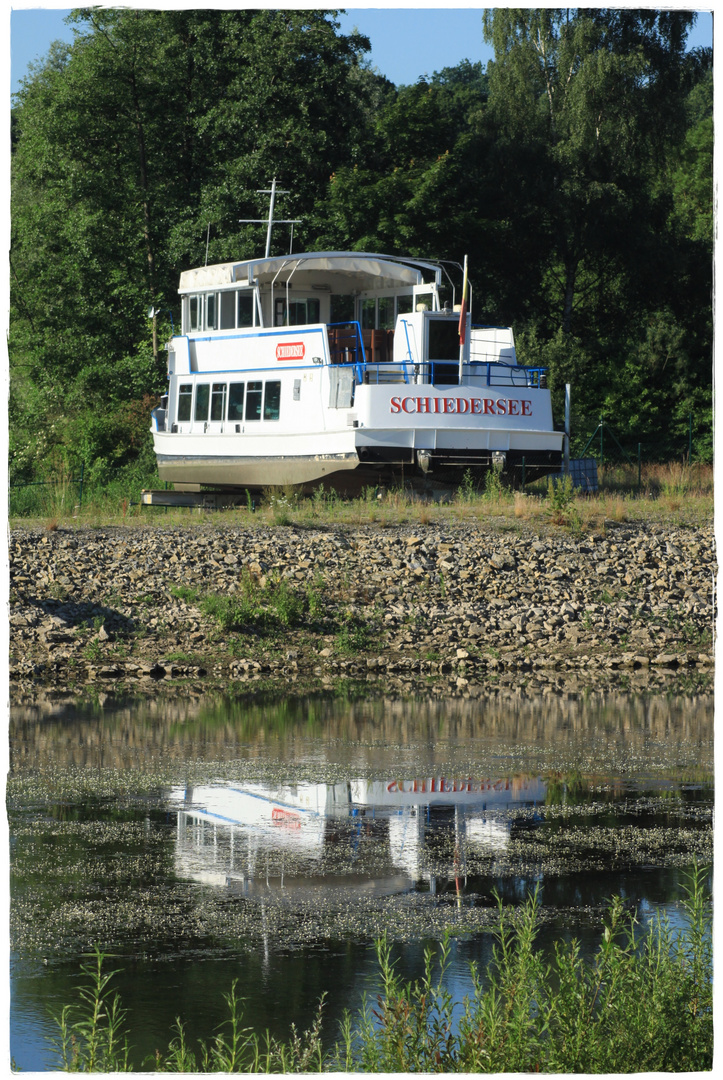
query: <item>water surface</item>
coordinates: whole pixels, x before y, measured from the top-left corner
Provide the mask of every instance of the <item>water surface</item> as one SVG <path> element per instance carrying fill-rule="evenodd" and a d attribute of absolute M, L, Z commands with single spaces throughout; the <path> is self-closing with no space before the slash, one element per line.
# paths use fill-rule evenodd
<path fill-rule="evenodd" d="M 409 978 L 422 972 L 424 949 L 450 928 L 454 934 L 448 981 L 459 998 L 470 989 L 468 962 L 490 959 L 497 902 L 519 904 L 537 885 L 542 906 L 542 943 L 574 935 L 591 951 L 598 941 L 601 915 L 614 892 L 643 920 L 662 910 L 677 920 L 685 875 L 695 858 L 709 860 L 711 851 L 713 709 L 711 698 L 638 697 L 624 694 L 531 698 L 511 692 L 481 701 L 303 699 L 264 704 L 228 699 L 80 704 L 64 700 L 11 710 L 9 799 L 12 913 L 12 1054 L 24 1071 L 57 1066 L 45 1044 L 53 1029 L 48 1013 L 73 999 L 81 958 L 96 944 L 114 955 L 117 984 L 129 1013 L 135 1064 L 168 1044 L 174 1018 L 181 1014 L 191 1035 L 209 1038 L 221 1018 L 222 996 L 236 979 L 246 1003 L 245 1022 L 285 1038 L 291 1022 L 307 1026 L 322 992 L 330 1037 L 344 1008 L 356 1009 L 377 984 L 374 939 L 388 932 L 400 967 Z"/>

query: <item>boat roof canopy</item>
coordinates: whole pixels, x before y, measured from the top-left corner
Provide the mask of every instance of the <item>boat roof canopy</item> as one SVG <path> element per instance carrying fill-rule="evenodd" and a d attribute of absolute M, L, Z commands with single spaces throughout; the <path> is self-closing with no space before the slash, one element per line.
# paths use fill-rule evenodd
<path fill-rule="evenodd" d="M 425 274 L 431 274 L 437 284 L 441 284 L 441 268 L 437 263 L 411 258 L 352 252 L 311 252 L 217 264 L 183 272 L 180 278 L 179 293 L 184 294 L 200 290 L 239 284 L 269 284 L 286 269 L 299 289 L 311 285 L 319 276 L 339 278 L 338 287 L 341 291 L 345 283 L 356 290 L 363 291 L 421 285 L 425 280 Z"/>

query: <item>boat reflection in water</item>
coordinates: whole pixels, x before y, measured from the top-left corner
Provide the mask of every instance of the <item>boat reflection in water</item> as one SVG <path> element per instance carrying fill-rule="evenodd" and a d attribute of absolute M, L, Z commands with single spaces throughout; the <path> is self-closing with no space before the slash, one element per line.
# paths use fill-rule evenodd
<path fill-rule="evenodd" d="M 508 808 L 545 803 L 546 785 L 542 778 L 520 777 L 450 780 L 440 777 L 394 780 L 353 779 L 336 783 L 306 783 L 273 785 L 223 783 L 171 790 L 171 803 L 178 811 L 175 868 L 180 877 L 227 889 L 234 894 L 249 897 L 310 898 L 320 890 L 348 891 L 357 898 L 398 894 L 418 887 L 436 893 L 439 877 L 455 882 L 457 893 L 464 885 L 467 855 L 492 856 L 503 853 L 510 839 L 511 824 L 505 812 Z"/>

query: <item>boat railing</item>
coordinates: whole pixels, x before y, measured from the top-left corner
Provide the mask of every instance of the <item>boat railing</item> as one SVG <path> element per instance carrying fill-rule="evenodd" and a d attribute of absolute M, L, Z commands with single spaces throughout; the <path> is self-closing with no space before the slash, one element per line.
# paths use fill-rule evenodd
<path fill-rule="evenodd" d="M 397 384 L 430 384 L 434 386 L 449 386 L 460 385 L 458 362 L 443 361 L 415 364 L 404 362 L 375 363 L 364 361 L 359 363 L 350 362 L 339 365 L 353 369 L 355 383 L 370 385 Z M 544 388 L 546 384 L 546 369 L 525 367 L 494 362 L 484 363 L 475 362 L 463 365 L 462 381 L 465 386 L 488 387 Z"/>
<path fill-rule="evenodd" d="M 439 360 L 413 363 L 411 347 L 407 349 L 407 359 L 393 361 L 393 330 L 362 329 L 358 321 L 328 324 L 330 360 L 333 365 L 347 366 L 353 368 L 355 382 L 375 385 L 391 383 L 430 383 L 434 385 L 454 385 L 460 383 L 460 366 L 457 360 Z M 471 350 L 470 360 L 462 365 L 462 380 L 465 384 L 483 387 L 516 386 L 531 388 L 543 388 L 546 384 L 547 368 L 523 366 L 502 358 L 506 351 L 514 361 L 514 348 L 509 337 L 505 340 L 506 328 L 485 327 L 473 329 L 482 332 L 481 336 L 473 337 L 475 348 Z M 482 351 L 480 345 L 491 344 L 491 351 Z"/>
<path fill-rule="evenodd" d="M 473 385 L 490 386 L 519 386 L 529 388 L 545 388 L 547 381 L 547 368 L 537 367 L 531 367 L 515 364 L 510 364 L 497 359 L 493 360 L 476 359 L 464 365 L 463 372 L 464 381 L 469 382 Z"/>
<path fill-rule="evenodd" d="M 339 323 L 329 323 L 327 327 L 329 344 L 330 360 L 332 364 L 350 364 L 357 365 L 366 361 L 364 346 L 360 324 L 356 321 Z"/>
<path fill-rule="evenodd" d="M 395 362 L 385 364 L 365 363 L 362 380 L 366 384 L 376 385 L 385 384 L 413 383 L 415 379 L 414 365 L 410 365 L 405 362 Z"/>

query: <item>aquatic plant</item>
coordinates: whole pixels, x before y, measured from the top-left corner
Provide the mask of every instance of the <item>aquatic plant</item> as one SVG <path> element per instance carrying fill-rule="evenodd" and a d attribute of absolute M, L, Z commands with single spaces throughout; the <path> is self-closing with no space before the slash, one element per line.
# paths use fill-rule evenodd
<path fill-rule="evenodd" d="M 117 992 L 111 991 L 109 984 L 116 971 L 103 971 L 104 962 L 108 957 L 96 946 L 91 958 L 81 966 L 81 973 L 88 978 L 88 984 L 80 987 L 78 1004 L 65 1006 L 56 1021 L 59 1033 L 54 1042 L 54 1047 L 64 1071 L 95 1072 L 126 1071 L 130 1070 L 128 1036 L 124 1028 L 126 1015 Z"/>
<path fill-rule="evenodd" d="M 460 1004 L 454 1001 L 444 982 L 450 951 L 450 933 L 443 937 L 437 953 L 427 948 L 423 977 L 405 983 L 396 971 L 386 935 L 376 942 L 381 991 L 366 1002 L 357 1016 L 345 1012 L 336 1043 L 326 1050 L 322 1038 L 323 997 L 311 1026 L 301 1034 L 292 1026 L 287 1042 L 242 1026 L 243 1004 L 234 985 L 224 998 L 229 1015 L 209 1041 L 190 1047 L 180 1017 L 165 1053 L 158 1051 L 149 1065 L 156 1071 L 349 1072 L 582 1072 L 703 1071 L 712 1068 L 713 1016 L 710 898 L 705 893 L 706 868 L 695 866 L 686 889 L 686 926 L 674 933 L 663 916 L 643 930 L 618 897 L 610 902 L 598 951 L 590 960 L 582 956 L 578 941 L 556 944 L 551 961 L 534 945 L 539 923 L 539 896 L 534 892 L 520 910 L 504 908 L 499 898 L 493 958 L 483 977 L 472 964 L 473 994 Z M 90 982 L 79 990 L 79 1004 L 65 1007 L 57 1021 L 59 1033 L 52 1045 L 65 1071 L 128 1071 L 129 1065 L 128 1032 L 122 1029 L 126 1015 L 108 985 L 114 973 L 103 973 L 104 954 L 97 947 L 92 961 L 80 969 Z"/>

